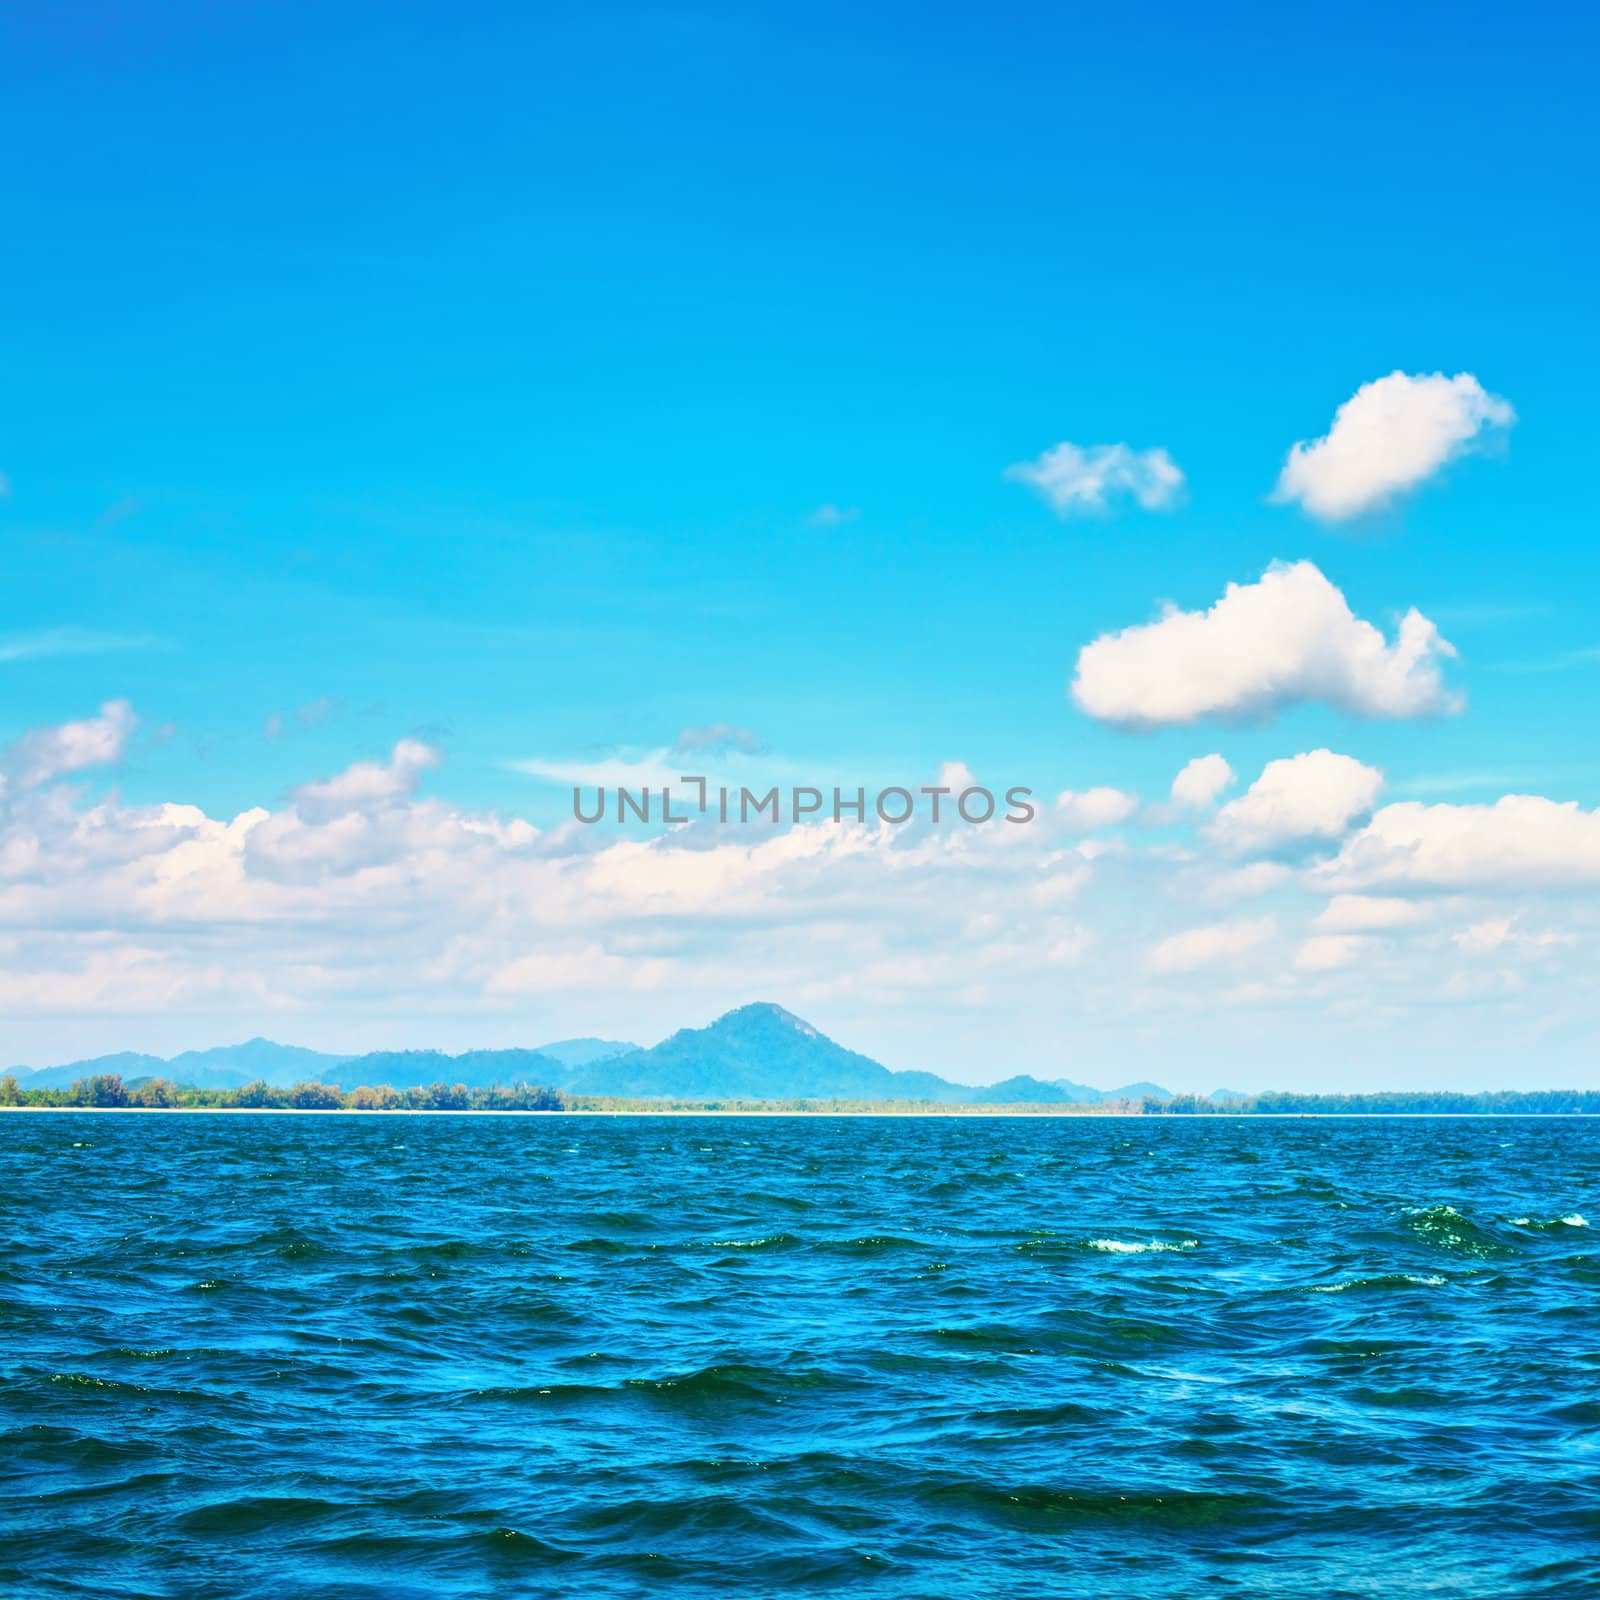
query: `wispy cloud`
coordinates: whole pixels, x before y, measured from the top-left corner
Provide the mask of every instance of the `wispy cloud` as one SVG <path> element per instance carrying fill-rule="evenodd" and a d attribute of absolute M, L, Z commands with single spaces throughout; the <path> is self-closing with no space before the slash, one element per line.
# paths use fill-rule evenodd
<path fill-rule="evenodd" d="M 738 753 L 749 755 L 764 755 L 767 751 L 767 745 L 751 730 L 724 722 L 688 728 L 680 732 L 674 746 L 676 752 L 682 755 Z"/>
<path fill-rule="evenodd" d="M 1034 489 L 1061 516 L 1105 514 L 1117 500 L 1131 498 L 1146 510 L 1167 510 L 1178 502 L 1185 486 L 1184 475 L 1164 448 L 1136 450 L 1124 443 L 1084 446 L 1062 441 L 1033 460 L 1017 463 L 1006 469 L 1004 477 Z"/>
<path fill-rule="evenodd" d="M 1551 774 L 1524 770 L 1489 770 L 1481 769 L 1419 775 L 1392 783 L 1390 787 L 1396 794 L 1439 795 L 1481 790 L 1507 792 L 1546 782 Z"/>
<path fill-rule="evenodd" d="M 263 718 L 263 732 L 268 739 L 278 739 L 287 731 L 291 720 L 302 727 L 315 727 L 323 725 L 343 716 L 345 711 L 344 703 L 335 697 L 324 695 L 313 701 L 295 708 L 292 712 L 274 711 Z"/>
<path fill-rule="evenodd" d="M 166 641 L 147 635 L 122 635 L 75 627 L 49 629 L 0 635 L 0 663 L 21 662 L 60 657 L 170 648 Z"/>
<path fill-rule="evenodd" d="M 857 506 L 842 506 L 829 503 L 816 508 L 807 519 L 812 525 L 822 527 L 831 527 L 859 520 L 861 513 Z"/>

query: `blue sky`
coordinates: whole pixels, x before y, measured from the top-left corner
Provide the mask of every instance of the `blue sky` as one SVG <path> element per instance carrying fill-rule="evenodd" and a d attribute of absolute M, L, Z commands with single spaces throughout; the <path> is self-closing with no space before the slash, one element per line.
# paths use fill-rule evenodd
<path fill-rule="evenodd" d="M 1386 799 L 1600 801 L 1600 764 L 1582 733 L 1600 669 L 1592 505 L 1595 215 L 1580 200 L 1597 151 L 1587 80 L 1595 22 L 1578 8 L 1122 9 L 757 9 L 102 6 L 0 20 L 0 124 L 11 163 L 0 319 L 0 745 L 126 700 L 139 720 L 112 761 L 73 773 L 77 807 L 189 805 L 221 823 L 415 739 L 441 752 L 417 791 L 460 810 L 558 827 L 566 796 L 515 768 L 668 748 L 683 729 L 724 722 L 753 732 L 783 768 L 905 782 L 957 760 L 992 782 L 1160 795 L 1186 760 L 1218 751 L 1246 789 L 1267 762 L 1326 747 L 1384 772 Z M 703 1019 L 673 978 L 629 998 L 638 931 L 613 922 L 572 946 L 620 962 L 617 983 L 497 1005 L 474 967 L 416 1011 L 285 968 L 253 998 L 194 988 L 193 972 L 247 957 L 231 911 L 198 951 L 195 907 L 144 924 L 138 960 L 184 967 L 159 1007 L 74 978 L 131 929 L 126 915 L 85 932 L 106 887 L 89 868 L 43 912 L 22 891 L 7 916 L 23 1059 L 113 1043 L 174 1048 L 258 1030 L 318 1043 L 497 1043 L 569 1024 L 645 1033 Z M 1443 668 L 1462 715 L 1355 716 L 1313 698 L 1243 727 L 1212 719 L 1135 734 L 1085 714 L 1066 692 L 1085 644 L 1304 559 L 1382 630 L 1415 606 L 1460 653 Z M 844 995 L 780 960 L 738 979 L 736 933 L 710 930 L 676 959 L 720 972 L 703 1004 L 772 995 L 888 1060 L 987 1077 L 986 1050 L 1104 1080 L 1127 1052 L 1126 1016 L 1053 980 L 1012 1004 L 977 996 L 954 1023 L 901 989 Z M 1471 374 L 1517 418 L 1370 512 L 1333 523 L 1270 497 L 1290 445 L 1326 435 L 1341 403 L 1390 372 Z M 1005 471 L 1064 441 L 1166 450 L 1185 478 L 1179 504 L 1064 518 Z M 1592 1012 L 1553 1011 L 1527 991 L 1424 1026 L 1446 1073 L 1464 1040 L 1497 1050 L 1467 1074 L 1495 1081 L 1530 1020 L 1551 1021 L 1567 1079 L 1594 1059 Z M 1269 1082 L 1315 1013 L 1277 996 L 1254 1045 L 1220 1031 L 1194 1073 Z M 1124 886 L 1095 936 L 1166 937 L 1169 893 Z M 1555 954 L 1577 963 L 1588 934 L 1516 896 L 1462 914 L 1573 935 Z M 388 924 L 351 902 L 342 937 L 377 958 Z M 1189 1022 L 1151 1039 L 1139 1068 L 1156 1067 Z M 1159 826 L 1134 851 L 1183 842 Z"/>

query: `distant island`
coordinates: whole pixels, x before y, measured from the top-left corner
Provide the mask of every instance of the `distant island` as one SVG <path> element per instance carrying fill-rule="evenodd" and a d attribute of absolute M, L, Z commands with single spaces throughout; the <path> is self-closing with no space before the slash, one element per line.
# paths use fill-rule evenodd
<path fill-rule="evenodd" d="M 837 1112 L 927 1114 L 1155 1115 L 1506 1114 L 1600 1114 L 1600 1092 L 1550 1090 L 1470 1094 L 1421 1091 L 1350 1095 L 1292 1093 L 1176 1095 L 1153 1083 L 1135 1082 L 1110 1090 L 1022 1073 L 984 1087 L 957 1083 L 924 1071 L 895 1071 L 845 1048 L 779 1005 L 758 1002 L 730 1011 L 705 1028 L 681 1030 L 653 1048 L 595 1037 L 560 1040 L 531 1049 L 478 1050 L 453 1055 L 430 1050 L 334 1055 L 262 1040 L 163 1058 L 128 1052 L 36 1069 L 17 1067 L 0 1073 L 0 1107 L 194 1110 L 652 1112 Z"/>

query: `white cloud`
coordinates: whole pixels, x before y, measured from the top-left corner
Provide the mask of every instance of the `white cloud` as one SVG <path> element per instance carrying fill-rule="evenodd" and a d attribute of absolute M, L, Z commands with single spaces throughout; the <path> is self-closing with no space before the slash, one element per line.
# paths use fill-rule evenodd
<path fill-rule="evenodd" d="M 1455 944 L 1466 954 L 1486 954 L 1514 948 L 1526 954 L 1541 954 L 1553 947 L 1575 943 L 1575 936 L 1568 932 L 1548 930 L 1533 932 L 1518 927 L 1516 916 L 1485 919 L 1452 936 Z"/>
<path fill-rule="evenodd" d="M 142 993 L 235 1016 L 239 1007 L 385 1020 L 451 1006 L 459 1016 L 515 1015 L 518 997 L 584 995 L 656 995 L 673 1024 L 709 1015 L 755 992 L 790 995 L 799 1003 L 833 992 L 880 1004 L 889 986 L 934 997 L 938 1004 L 1007 1003 L 1048 974 L 1071 974 L 1096 951 L 1093 932 L 1061 916 L 1097 871 L 1084 850 L 1060 848 L 1057 829 L 819 823 L 757 832 L 695 824 L 650 837 L 570 824 L 543 833 L 526 820 L 464 809 L 419 789 L 440 753 L 417 740 L 290 791 L 288 803 L 218 819 L 191 805 L 129 806 L 50 783 L 83 758 L 84 732 L 78 724 L 35 732 L 19 743 L 29 784 L 0 803 L 0 965 L 9 965 L 17 1007 L 32 1016 L 142 1011 Z M 846 972 L 824 954 L 846 937 L 860 957 Z M 939 776 L 952 785 L 971 777 L 953 762 Z"/>
<path fill-rule="evenodd" d="M 291 796 L 296 811 L 305 819 L 322 822 L 350 814 L 378 809 L 416 791 L 423 773 L 442 764 L 441 751 L 415 739 L 403 739 L 396 744 L 388 763 L 358 762 L 331 779 L 310 782 L 295 789 Z"/>
<path fill-rule="evenodd" d="M 1354 964 L 1368 942 L 1356 934 L 1330 934 L 1311 937 L 1302 943 L 1295 957 L 1295 968 L 1304 971 L 1326 971 L 1339 969 Z"/>
<path fill-rule="evenodd" d="M 1294 872 L 1290 867 L 1278 861 L 1255 861 L 1247 864 L 1220 870 L 1208 869 L 1190 878 L 1188 886 L 1189 892 L 1203 899 L 1215 902 L 1226 902 L 1258 897 L 1284 887 L 1294 878 Z"/>
<path fill-rule="evenodd" d="M 1148 964 L 1154 972 L 1167 974 L 1185 973 L 1221 963 L 1234 961 L 1272 939 L 1276 933 L 1276 919 L 1269 917 L 1253 920 L 1239 920 L 1193 928 L 1161 940 L 1149 951 Z"/>
<path fill-rule="evenodd" d="M 1547 917 L 1519 886 L 1515 903 L 1484 895 L 1422 902 L 1439 936 L 1405 938 L 1402 891 L 1363 891 L 1270 861 L 1234 863 L 1204 841 L 1066 839 L 1049 811 L 1033 827 L 907 827 L 822 823 L 754 830 L 692 824 L 658 834 L 565 822 L 543 832 L 521 816 L 467 808 L 439 794 L 438 752 L 416 740 L 290 791 L 289 798 L 214 816 L 189 803 L 138 805 L 95 793 L 72 776 L 90 752 L 115 759 L 116 731 L 87 739 L 72 725 L 38 730 L 12 749 L 56 753 L 0 801 L 0 1003 L 14 1060 L 60 1059 L 95 1048 L 150 1047 L 180 1029 L 191 1044 L 252 1030 L 331 1048 L 520 1042 L 593 1027 L 597 1004 L 627 1036 L 651 1038 L 754 997 L 777 996 L 848 1042 L 900 1065 L 960 1071 L 999 1019 L 1043 1045 L 1070 1036 L 1078 1060 L 1146 1060 L 1125 1073 L 1160 1078 L 1191 1043 L 1209 1059 L 1252 1039 L 1271 1054 L 1266 1083 L 1292 1051 L 1348 1052 L 1358 1018 L 1412 1018 L 1419 1051 L 1462 1041 L 1496 1047 L 1526 1036 L 1541 984 L 1575 1024 L 1592 1024 L 1596 1006 L 1583 945 L 1565 953 L 1545 925 L 1589 936 L 1598 920 L 1581 894 Z M 1470 961 L 1445 935 L 1461 927 L 1507 922 L 1498 951 Z M 1458 1005 L 1439 1006 L 1448 979 L 1469 968 L 1483 982 Z M 1339 892 L 1323 912 L 1281 894 L 1295 882 Z M 1212 891 L 1283 898 L 1203 911 L 1195 897 Z M 1358 996 L 1332 970 L 1364 950 Z M 1487 1013 L 1514 992 L 1498 977 L 1514 968 L 1522 1010 Z M 1480 1010 L 1449 1042 L 1442 1033 L 1468 1004 Z M 1371 934 L 1365 944 L 1300 943 Z M 902 1018 L 926 1024 L 908 1046 Z"/>
<path fill-rule="evenodd" d="M 1073 832 L 1088 832 L 1125 821 L 1136 811 L 1139 803 L 1137 795 L 1103 785 L 1086 791 L 1064 791 L 1056 799 L 1056 813 L 1064 827 Z"/>
<path fill-rule="evenodd" d="M 1173 804 L 1192 809 L 1203 809 L 1210 806 L 1223 791 L 1235 781 L 1235 774 L 1228 762 L 1219 754 L 1209 754 L 1189 761 L 1173 779 L 1170 794 Z"/>
<path fill-rule="evenodd" d="M 119 760 L 137 722 L 128 701 L 118 700 L 105 703 L 96 717 L 28 732 L 0 752 L 0 794 L 8 786 L 15 791 L 30 790 L 66 775 Z"/>
<path fill-rule="evenodd" d="M 1397 898 L 1372 897 L 1352 894 L 1341 894 L 1333 897 L 1314 920 L 1312 926 L 1321 932 L 1332 934 L 1381 931 L 1411 925 L 1426 919 L 1428 912 L 1426 907 L 1414 901 Z"/>
<path fill-rule="evenodd" d="M 1145 510 L 1165 510 L 1176 503 L 1184 487 L 1184 475 L 1164 449 L 1134 450 L 1124 443 L 1083 447 L 1063 441 L 1031 461 L 1014 464 L 1006 470 L 1005 478 L 1033 487 L 1061 517 L 1105 513 L 1116 499 L 1131 497 Z"/>
<path fill-rule="evenodd" d="M 1274 565 L 1254 584 L 1232 584 L 1208 611 L 1185 612 L 1170 606 L 1157 621 L 1101 636 L 1080 650 L 1072 692 L 1082 709 L 1099 719 L 1139 730 L 1192 723 L 1207 716 L 1234 722 L 1265 718 L 1290 705 L 1315 702 L 1365 717 L 1403 718 L 1460 710 L 1462 701 L 1442 684 L 1439 661 L 1456 653 L 1431 621 L 1412 608 L 1402 619 L 1393 644 L 1375 626 L 1354 616 L 1341 591 L 1309 561 Z"/>
<path fill-rule="evenodd" d="M 1361 387 L 1338 409 L 1329 433 L 1320 439 L 1299 442 L 1290 449 L 1273 497 L 1281 501 L 1298 501 L 1312 515 L 1332 522 L 1384 506 L 1516 420 L 1510 403 L 1484 390 L 1473 374 L 1414 376 L 1398 371 Z"/>
<path fill-rule="evenodd" d="M 1269 762 L 1245 794 L 1223 806 L 1206 830 L 1209 838 L 1235 854 L 1266 852 L 1294 843 L 1339 838 L 1356 818 L 1370 811 L 1383 782 L 1381 772 L 1348 756 L 1321 749 Z"/>
<path fill-rule="evenodd" d="M 1326 887 L 1344 889 L 1383 887 L 1427 889 L 1468 889 L 1498 886 L 1560 890 L 1600 884 L 1600 812 L 1534 795 L 1511 795 L 1491 804 L 1456 805 L 1403 802 L 1380 807 L 1367 825 L 1345 842 L 1337 857 L 1316 870 L 1316 879 Z"/>

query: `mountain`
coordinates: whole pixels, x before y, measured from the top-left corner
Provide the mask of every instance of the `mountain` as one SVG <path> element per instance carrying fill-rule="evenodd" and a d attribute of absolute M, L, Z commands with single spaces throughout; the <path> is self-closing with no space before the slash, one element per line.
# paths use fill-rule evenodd
<path fill-rule="evenodd" d="M 1065 1079 L 1046 1081 L 1024 1074 L 971 1090 L 968 1097 L 974 1104 L 1073 1104 L 1096 1105 L 1118 1100 L 1138 1101 L 1148 1096 L 1163 1099 L 1171 1098 L 1169 1092 L 1157 1085 L 1137 1083 L 1110 1090 L 1101 1090 Z"/>
<path fill-rule="evenodd" d="M 169 1059 L 159 1074 L 175 1081 L 202 1087 L 235 1087 L 259 1079 L 280 1087 L 307 1080 L 322 1080 L 346 1058 L 256 1037 L 238 1045 L 186 1052 Z"/>
<path fill-rule="evenodd" d="M 100 1075 L 121 1075 L 126 1081 L 137 1077 L 160 1075 L 165 1071 L 166 1063 L 162 1058 L 131 1052 L 122 1052 L 61 1065 L 34 1069 L 23 1067 L 8 1069 L 17 1079 L 21 1088 L 67 1088 L 77 1079 Z"/>
<path fill-rule="evenodd" d="M 437 1050 L 380 1051 L 357 1056 L 332 1055 L 258 1038 L 236 1045 L 183 1053 L 170 1059 L 126 1052 L 37 1070 L 13 1069 L 22 1088 L 66 1088 L 77 1079 L 117 1072 L 127 1081 L 158 1076 L 198 1088 L 233 1089 L 257 1078 L 279 1087 L 314 1079 L 344 1088 L 388 1086 L 402 1090 L 440 1082 L 477 1088 L 521 1083 L 547 1085 L 574 1094 L 689 1100 L 788 1100 L 917 1101 L 944 1104 L 1098 1104 L 1111 1099 L 1171 1098 L 1160 1086 L 1142 1083 L 1104 1092 L 1066 1079 L 1047 1081 L 1023 1073 L 986 1087 L 955 1083 L 926 1071 L 895 1071 L 840 1045 L 776 1003 L 753 1003 L 729 1012 L 704 1028 L 681 1030 L 651 1049 L 593 1037 L 560 1040 L 537 1049 L 475 1050 L 453 1056 Z"/>
<path fill-rule="evenodd" d="M 1105 1093 L 1104 1098 L 1124 1098 L 1136 1101 L 1145 1098 L 1160 1100 L 1169 1100 L 1173 1098 L 1172 1092 L 1159 1085 L 1146 1081 L 1139 1081 Z"/>
<path fill-rule="evenodd" d="M 592 1037 L 582 1037 L 545 1044 L 535 1047 L 538 1053 L 571 1068 L 586 1066 L 593 1062 L 622 1055 L 638 1053 L 645 1048 L 635 1043 L 608 1040 Z"/>
<path fill-rule="evenodd" d="M 1095 1104 L 1112 1097 L 1103 1092 L 1065 1080 L 1044 1081 L 1023 1073 L 992 1085 L 976 1087 L 969 1095 L 973 1104 L 1031 1103 L 1036 1104 L 1053 1104 L 1062 1103 Z"/>
<path fill-rule="evenodd" d="M 256 1038 L 241 1044 L 183 1053 L 168 1059 L 128 1051 L 39 1069 L 11 1068 L 23 1088 L 66 1088 L 79 1078 L 116 1074 L 128 1082 L 150 1077 L 163 1077 L 182 1084 L 203 1088 L 232 1089 L 259 1078 L 280 1087 L 325 1074 L 345 1058 Z"/>
<path fill-rule="evenodd" d="M 802 1019 L 773 1003 L 755 1003 L 733 1010 L 703 1029 L 683 1029 L 652 1049 L 593 1063 L 572 1073 L 564 1087 L 578 1093 L 685 1099 L 927 1099 L 956 1103 L 969 1099 L 971 1091 L 926 1072 L 895 1072 L 832 1041 Z"/>
<path fill-rule="evenodd" d="M 323 1080 L 346 1090 L 363 1085 L 404 1089 L 437 1083 L 464 1084 L 469 1088 L 525 1083 L 562 1087 L 570 1072 L 559 1061 L 539 1051 L 521 1049 L 468 1051 L 454 1056 L 435 1050 L 375 1052 L 341 1061 L 323 1076 Z"/>

